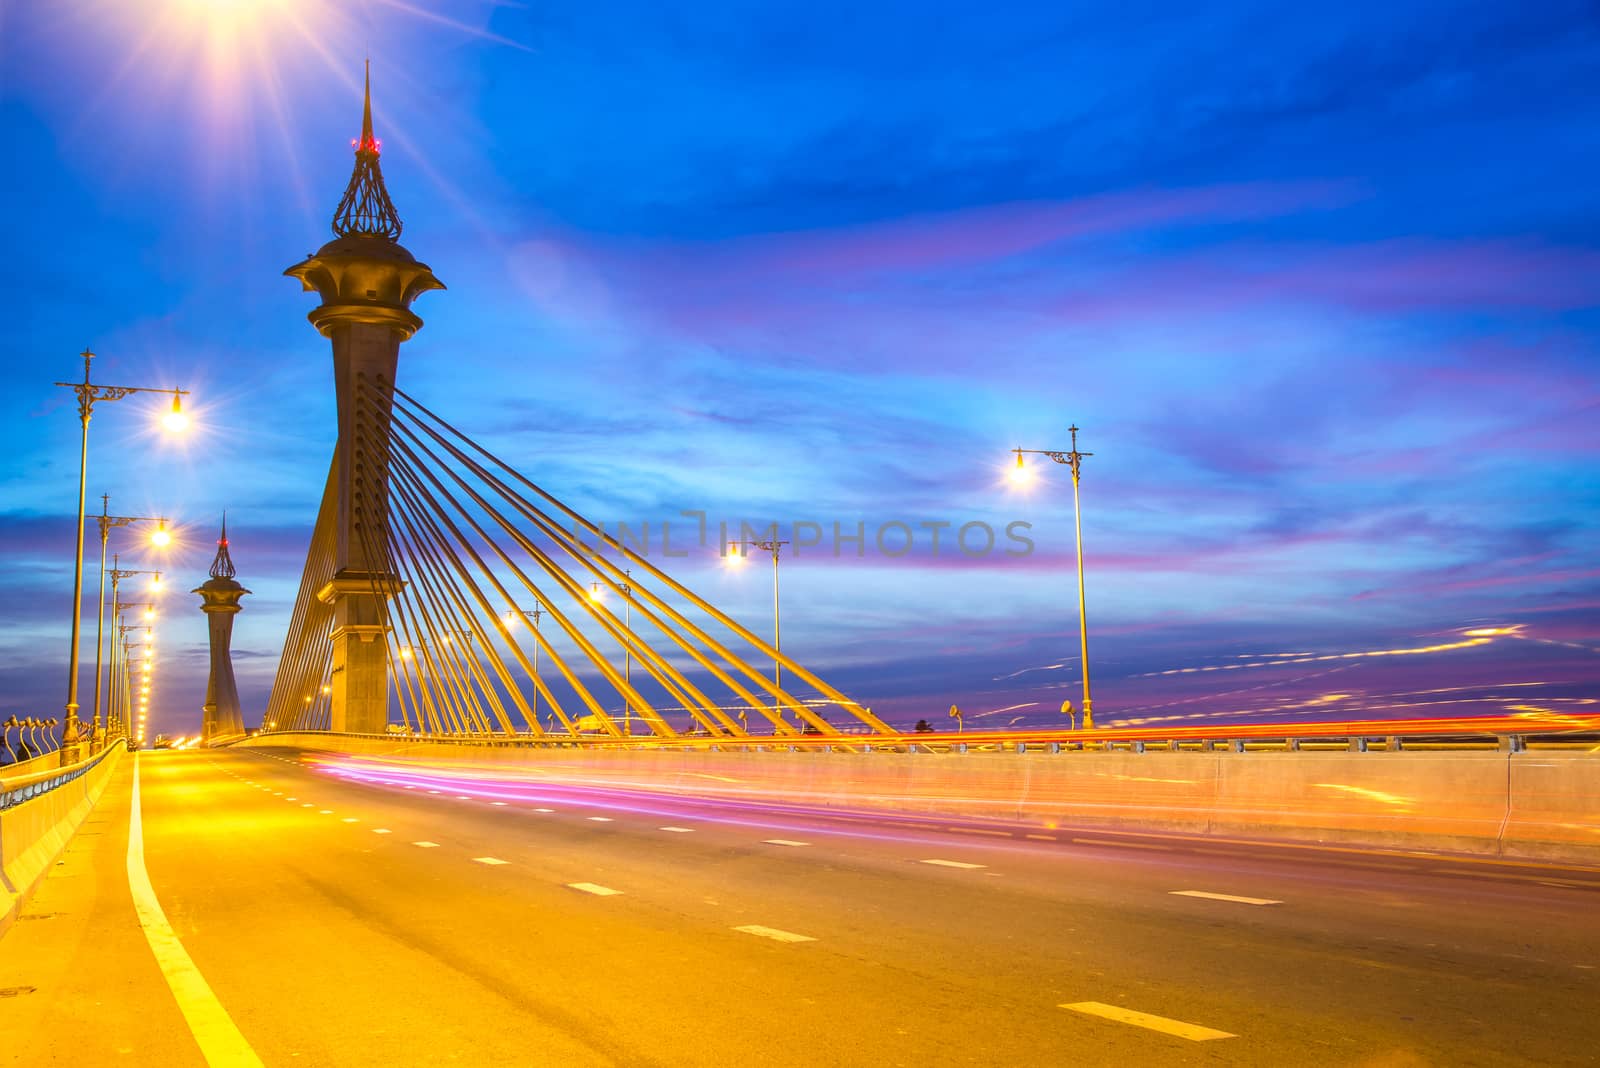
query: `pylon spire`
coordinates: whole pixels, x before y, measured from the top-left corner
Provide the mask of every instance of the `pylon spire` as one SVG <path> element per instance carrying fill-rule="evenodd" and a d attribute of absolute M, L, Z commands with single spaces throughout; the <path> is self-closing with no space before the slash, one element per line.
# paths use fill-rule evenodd
<path fill-rule="evenodd" d="M 224 511 L 217 553 L 209 570 L 209 574 L 212 579 L 234 579 L 236 575 L 236 570 L 229 554 L 226 527 L 226 515 Z"/>
<path fill-rule="evenodd" d="M 370 58 L 365 63 L 364 98 L 363 123 L 361 146 L 365 148 L 370 147 L 372 151 L 376 152 L 377 148 L 373 130 L 371 110 L 370 83 Z"/>
<path fill-rule="evenodd" d="M 373 132 L 370 90 L 370 59 L 366 66 L 362 129 L 360 137 L 355 143 L 355 166 L 348 186 L 336 210 L 332 223 L 333 232 L 340 237 L 355 235 L 383 237 L 395 242 L 402 232 L 402 224 L 386 190 L 379 165 L 380 145 Z"/>

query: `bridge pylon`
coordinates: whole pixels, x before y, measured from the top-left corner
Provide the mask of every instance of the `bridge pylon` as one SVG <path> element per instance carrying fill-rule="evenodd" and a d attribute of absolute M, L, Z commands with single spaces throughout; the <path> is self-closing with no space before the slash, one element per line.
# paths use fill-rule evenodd
<path fill-rule="evenodd" d="M 202 598 L 202 610 L 208 619 L 210 669 L 205 703 L 203 707 L 202 744 L 207 746 L 244 735 L 244 729 L 239 697 L 231 661 L 231 634 L 234 616 L 241 610 L 240 599 L 251 592 L 238 582 L 228 547 L 225 515 L 217 552 L 209 571 L 209 580 L 192 591 Z"/>
<path fill-rule="evenodd" d="M 285 273 L 321 295 L 322 302 L 307 318 L 331 342 L 337 398 L 338 438 L 325 504 L 335 517 L 332 578 L 317 591 L 318 599 L 332 608 L 332 666 L 329 681 L 330 728 L 336 731 L 382 733 L 388 722 L 387 601 L 403 587 L 384 548 L 389 542 L 389 466 L 390 416 L 399 349 L 423 324 L 409 306 L 420 293 L 446 287 L 397 241 L 403 227 L 386 190 L 379 165 L 380 145 L 373 132 L 368 65 L 361 137 L 355 144 L 355 168 L 331 224 L 336 238 Z"/>

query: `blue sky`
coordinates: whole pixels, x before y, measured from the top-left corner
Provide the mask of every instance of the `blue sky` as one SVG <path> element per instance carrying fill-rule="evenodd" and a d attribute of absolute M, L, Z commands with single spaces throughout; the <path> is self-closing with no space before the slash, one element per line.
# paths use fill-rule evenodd
<path fill-rule="evenodd" d="M 224 507 L 248 598 L 235 638 L 247 720 L 264 703 L 332 443 L 333 398 L 327 345 L 304 321 L 313 301 L 280 272 L 325 241 L 359 127 L 361 58 L 370 51 L 385 175 L 412 250 L 450 286 L 417 302 L 427 327 L 402 349 L 401 384 L 599 521 L 662 520 L 692 508 L 736 522 L 1031 522 L 1038 551 L 1027 558 L 801 558 L 785 570 L 785 649 L 876 708 L 909 718 L 946 708 L 1049 710 L 1077 680 L 1070 486 L 1060 469 L 1024 498 L 999 482 L 1010 447 L 1067 448 L 1067 424 L 1081 425 L 1089 605 L 1101 718 L 1423 708 L 1396 695 L 1449 689 L 1436 711 L 1577 707 L 1600 679 L 1600 476 L 1600 125 L 1600 31 L 1587 4 L 1352 4 L 1285 15 L 1282 5 L 694 5 L 367 3 L 64 0 L 7 9 L 0 118 L 8 148 L 3 543 L 0 713 L 56 714 L 63 699 L 77 431 L 64 381 L 90 345 L 102 381 L 192 388 L 201 430 L 181 447 L 157 439 L 137 398 L 101 407 L 93 424 L 90 493 L 112 492 L 113 511 L 170 514 L 188 527 L 172 563 L 185 590 L 201 581 Z M 204 689 L 204 620 L 184 593 L 169 597 L 157 728 L 193 729 Z M 705 558 L 674 568 L 752 625 L 766 622 L 768 589 Z M 1488 643 L 1402 657 L 1349 659 L 1336 676 L 1274 656 L 1433 648 L 1485 624 L 1520 629 Z M 1245 688 L 1215 673 L 1159 674 L 1260 660 Z"/>

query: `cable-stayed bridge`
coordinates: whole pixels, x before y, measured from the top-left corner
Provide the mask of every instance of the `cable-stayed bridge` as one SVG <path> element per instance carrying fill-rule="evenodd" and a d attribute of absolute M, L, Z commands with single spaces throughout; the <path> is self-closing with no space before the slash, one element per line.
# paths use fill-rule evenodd
<path fill-rule="evenodd" d="M 403 227 L 383 185 L 369 102 L 332 242 L 289 271 L 323 299 L 309 318 L 332 343 L 340 427 L 262 732 L 224 748 L 129 754 L 121 737 L 82 760 L 36 757 L 0 775 L 0 839 L 6 896 L 0 948 L 0 1022 L 18 1064 L 599 1065 L 1175 1064 L 1586 1063 L 1600 950 L 1600 790 L 1592 715 L 1042 732 L 906 736 L 583 516 L 396 384 L 400 345 L 422 326 L 410 304 L 441 283 L 397 242 Z M 207 602 L 233 610 L 244 590 L 235 582 Z"/>

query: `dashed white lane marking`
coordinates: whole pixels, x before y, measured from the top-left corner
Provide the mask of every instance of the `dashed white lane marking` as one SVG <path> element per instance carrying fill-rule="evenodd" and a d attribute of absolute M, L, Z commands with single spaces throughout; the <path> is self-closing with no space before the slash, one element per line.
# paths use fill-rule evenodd
<path fill-rule="evenodd" d="M 231 1019 L 173 930 L 154 892 L 145 863 L 139 773 L 140 759 L 135 755 L 126 868 L 137 917 L 163 975 L 194 1038 L 208 1064 L 260 1068 L 262 1062 Z"/>
<path fill-rule="evenodd" d="M 798 943 L 816 941 L 813 937 L 764 926 L 760 925 L 744 925 L 733 927 L 736 931 L 787 943 Z"/>
<path fill-rule="evenodd" d="M 426 792 L 431 795 L 437 795 L 441 792 L 437 790 L 430 790 Z"/>
<path fill-rule="evenodd" d="M 507 861 L 498 858 L 485 856 L 481 857 L 472 858 L 475 862 L 491 866 L 506 865 Z"/>
<path fill-rule="evenodd" d="M 621 891 L 593 883 L 583 882 L 566 884 L 569 888 L 597 896 L 614 896 L 621 895 Z"/>
<path fill-rule="evenodd" d="M 693 833 L 693 829 L 689 828 L 674 826 L 663 826 L 658 828 L 661 831 L 673 833 Z"/>
<path fill-rule="evenodd" d="M 1025 838 L 1038 841 L 1058 841 L 1057 837 L 1049 835 L 1037 834 L 1026 834 Z"/>
<path fill-rule="evenodd" d="M 931 865 L 961 869 L 972 870 L 984 869 L 988 865 L 941 859 L 923 859 L 920 863 Z"/>
<path fill-rule="evenodd" d="M 272 791 L 273 796 L 283 796 L 283 792 L 279 791 Z"/>
<path fill-rule="evenodd" d="M 302 806 L 304 808 L 310 808 L 314 807 L 314 803 L 303 803 Z"/>
<path fill-rule="evenodd" d="M 600 816 L 587 817 L 588 820 L 594 822 L 614 822 L 613 818 Z"/>
<path fill-rule="evenodd" d="M 1128 848 L 1163 851 L 1171 851 L 1172 847 L 1163 845 L 1127 842 L 1112 840 L 1076 838 L 1069 839 L 1074 844 L 1097 845 L 1109 846 L 1121 848 Z"/>
<path fill-rule="evenodd" d="M 1215 900 L 1261 906 L 1281 904 L 1281 900 L 1259 898 L 1218 893 L 1196 890 L 1183 890 L 1169 892 L 1175 896 L 1182 896 Z"/>
<path fill-rule="evenodd" d="M 374 834 L 382 834 L 384 835 L 392 833 L 389 829 L 383 828 L 376 828 L 372 830 Z"/>
<path fill-rule="evenodd" d="M 358 818 L 350 817 L 342 818 L 342 822 L 348 824 L 355 823 L 359 822 Z"/>
<path fill-rule="evenodd" d="M 319 814 L 332 814 L 332 810 L 323 809 L 319 811 Z"/>
<path fill-rule="evenodd" d="M 1192 1041 L 1202 1041 L 1238 1037 L 1234 1034 L 1198 1025 L 1097 1002 L 1061 1004 L 1062 1008 L 1172 1035 Z"/>
<path fill-rule="evenodd" d="M 298 797 L 287 797 L 284 799 L 288 802 L 293 802 L 298 800 Z"/>
<path fill-rule="evenodd" d="M 455 799 L 462 800 L 468 800 L 473 799 L 468 795 L 456 795 Z"/>
<path fill-rule="evenodd" d="M 1001 837 L 1013 837 L 1013 833 L 1008 831 L 1003 831 L 983 829 L 948 826 L 944 830 L 955 833 Z"/>
<path fill-rule="evenodd" d="M 424 848 L 437 848 L 439 844 L 429 841 L 416 841 L 411 844 L 417 847 Z"/>
<path fill-rule="evenodd" d="M 801 847 L 808 846 L 809 843 L 800 841 L 781 839 L 770 839 L 763 840 L 763 844 L 770 844 L 788 847 Z"/>
<path fill-rule="evenodd" d="M 544 808 L 534 808 L 532 811 L 536 813 L 551 813 L 555 811 L 555 810 L 548 808 Z"/>
<path fill-rule="evenodd" d="M 507 805 L 507 802 L 501 801 L 494 801 L 489 804 L 498 807 L 503 807 Z"/>

